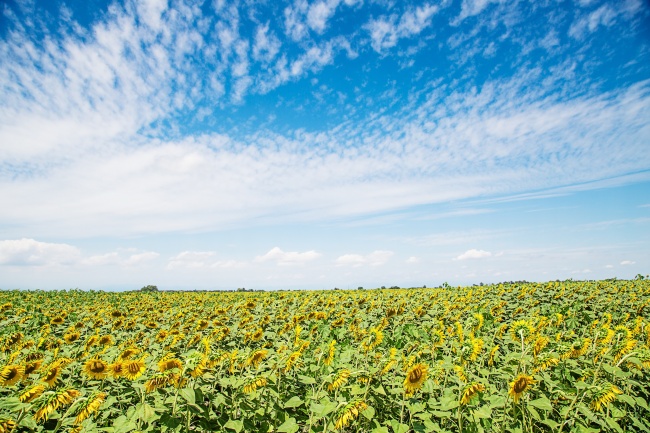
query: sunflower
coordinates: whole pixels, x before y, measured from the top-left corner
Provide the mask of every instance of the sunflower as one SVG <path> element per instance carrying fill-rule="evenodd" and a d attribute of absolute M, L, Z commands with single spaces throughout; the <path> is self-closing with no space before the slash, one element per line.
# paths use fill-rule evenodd
<path fill-rule="evenodd" d="M 362 400 L 355 400 L 344 407 L 337 419 L 334 428 L 337 429 L 341 429 L 345 427 L 352 421 L 358 417 L 360 413 L 364 411 L 368 407 L 366 403 Z"/>
<path fill-rule="evenodd" d="M 121 375 L 131 381 L 135 380 L 141 376 L 145 372 L 146 368 L 144 361 L 146 355 L 138 360 L 126 360 L 122 362 L 122 371 Z"/>
<path fill-rule="evenodd" d="M 510 328 L 511 336 L 513 340 L 518 341 L 522 340 L 526 341 L 530 338 L 534 331 L 534 329 L 528 321 L 524 320 L 520 320 L 515 322 L 514 322 Z"/>
<path fill-rule="evenodd" d="M 61 316 L 57 316 L 57 317 L 52 318 L 50 322 L 51 324 L 60 325 L 64 323 L 65 319 L 62 317 Z"/>
<path fill-rule="evenodd" d="M 411 394 L 420 389 L 427 377 L 428 368 L 426 364 L 420 363 L 411 367 L 407 373 L 406 377 L 404 381 L 404 386 L 405 392 Z"/>
<path fill-rule="evenodd" d="M 109 366 L 106 362 L 101 359 L 97 358 L 87 360 L 84 364 L 83 370 L 85 374 L 89 376 L 90 378 L 100 380 L 106 378 L 110 370 Z"/>
<path fill-rule="evenodd" d="M 79 407 L 74 423 L 76 424 L 80 424 L 98 410 L 105 400 L 107 394 L 100 392 L 86 399 L 86 401 Z"/>
<path fill-rule="evenodd" d="M 337 389 L 347 382 L 348 379 L 351 374 L 350 370 L 346 369 L 344 369 L 340 371 L 339 372 L 334 379 L 328 386 L 328 391 L 333 391 Z"/>
<path fill-rule="evenodd" d="M 64 335 L 64 339 L 67 344 L 70 344 L 76 341 L 80 338 L 80 333 L 75 331 L 76 332 L 71 332 L 67 333 Z"/>
<path fill-rule="evenodd" d="M 485 386 L 479 383 L 473 383 L 466 386 L 463 391 L 462 397 L 460 403 L 462 405 L 466 405 L 476 396 L 481 392 L 485 391 Z"/>
<path fill-rule="evenodd" d="M 122 377 L 124 372 L 124 366 L 123 361 L 120 360 L 113 363 L 109 365 L 108 369 L 111 376 L 115 378 L 120 377 Z"/>
<path fill-rule="evenodd" d="M 246 366 L 252 365 L 255 367 L 259 366 L 259 365 L 266 357 L 269 351 L 262 349 L 261 350 L 257 350 L 253 352 L 246 362 Z"/>
<path fill-rule="evenodd" d="M 297 351 L 292 353 L 291 354 L 287 360 L 285 365 L 284 372 L 286 373 L 291 370 L 294 366 L 298 364 L 299 359 L 301 355 L 301 352 Z"/>
<path fill-rule="evenodd" d="M 101 337 L 100 336 L 98 343 L 99 345 L 106 346 L 110 346 L 114 344 L 114 338 L 110 335 L 105 335 Z"/>
<path fill-rule="evenodd" d="M 336 348 L 336 340 L 332 340 L 329 345 L 327 355 L 324 360 L 323 363 L 328 366 L 331 365 L 334 359 Z"/>
<path fill-rule="evenodd" d="M 4 367 L 0 371 L 0 386 L 12 386 L 18 382 L 24 375 L 25 371 L 25 367 L 20 365 L 9 365 Z"/>
<path fill-rule="evenodd" d="M 517 403 L 523 394 L 529 387 L 535 383 L 533 377 L 525 374 L 521 373 L 510 383 L 509 390 L 509 396 L 514 398 L 515 403 Z"/>
<path fill-rule="evenodd" d="M 25 391 L 19 396 L 19 400 L 23 403 L 28 403 L 39 397 L 45 390 L 44 386 L 39 384 L 31 387 Z"/>
<path fill-rule="evenodd" d="M 14 420 L 8 418 L 2 417 L 0 419 L 0 433 L 9 433 L 13 431 L 17 424 Z"/>
<path fill-rule="evenodd" d="M 616 386 L 608 382 L 600 381 L 597 386 L 597 390 L 593 399 L 590 405 L 591 409 L 597 411 L 602 411 L 606 407 L 613 401 L 617 399 L 617 395 L 623 394 L 623 392 Z"/>
<path fill-rule="evenodd" d="M 168 370 L 164 372 L 157 373 L 150 379 L 145 383 L 145 389 L 147 393 L 150 393 L 157 389 L 170 385 L 174 385 L 178 384 L 180 377 L 178 373 Z"/>
<path fill-rule="evenodd" d="M 58 365 L 51 365 L 45 372 L 41 378 L 42 381 L 46 383 L 49 387 L 53 387 L 59 380 L 59 376 L 61 372 L 62 368 Z"/>
<path fill-rule="evenodd" d="M 134 348 L 127 348 L 119 355 L 119 359 L 122 360 L 127 360 L 131 358 L 133 356 L 141 352 L 140 349 Z"/>
<path fill-rule="evenodd" d="M 265 386 L 267 383 L 267 379 L 263 377 L 256 377 L 246 383 L 243 388 L 244 393 L 249 394 L 253 392 L 259 388 Z"/>
<path fill-rule="evenodd" d="M 177 358 L 167 356 L 160 360 L 157 364 L 158 368 L 160 372 L 164 372 L 175 368 L 180 370 L 184 367 L 182 361 Z"/>
<path fill-rule="evenodd" d="M 369 332 L 368 336 L 362 343 L 365 352 L 369 352 L 379 345 L 383 340 L 384 336 L 382 331 L 377 328 L 371 328 Z"/>

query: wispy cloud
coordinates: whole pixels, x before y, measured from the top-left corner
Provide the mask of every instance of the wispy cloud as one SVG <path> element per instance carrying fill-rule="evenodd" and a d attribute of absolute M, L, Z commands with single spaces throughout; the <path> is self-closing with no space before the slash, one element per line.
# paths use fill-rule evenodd
<path fill-rule="evenodd" d="M 337 258 L 335 262 L 336 266 L 345 266 L 358 267 L 366 265 L 371 266 L 380 266 L 385 264 L 394 254 L 392 251 L 382 250 L 377 250 L 366 255 L 354 254 L 345 254 Z"/>
<path fill-rule="evenodd" d="M 42 242 L 31 239 L 24 238 L 15 240 L 6 240 L 0 241 L 0 265 L 23 266 L 69 265 L 78 262 L 81 255 L 80 250 L 73 246 L 62 243 L 54 243 Z"/>
<path fill-rule="evenodd" d="M 479 259 L 488 257 L 492 257 L 493 255 L 491 252 L 482 250 L 474 249 L 470 249 L 456 257 L 455 260 L 456 260 Z"/>
<path fill-rule="evenodd" d="M 302 252 L 286 252 L 278 247 L 275 247 L 263 255 L 257 256 L 254 261 L 259 263 L 266 262 L 274 262 L 281 266 L 300 265 L 314 260 L 322 256 L 321 254 L 313 250 Z"/>

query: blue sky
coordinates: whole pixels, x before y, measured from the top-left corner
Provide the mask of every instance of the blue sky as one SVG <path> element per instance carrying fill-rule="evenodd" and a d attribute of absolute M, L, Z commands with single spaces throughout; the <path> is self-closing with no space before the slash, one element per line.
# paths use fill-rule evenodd
<path fill-rule="evenodd" d="M 132 289 L 154 283 L 162 289 L 302 288 L 307 289 L 483 283 L 516 280 L 631 278 L 650 269 L 650 8 L 644 0 L 446 0 L 427 2 L 349 0 L 241 1 L 53 1 L 13 0 L 1 4 L 0 25 L 0 289 Z"/>

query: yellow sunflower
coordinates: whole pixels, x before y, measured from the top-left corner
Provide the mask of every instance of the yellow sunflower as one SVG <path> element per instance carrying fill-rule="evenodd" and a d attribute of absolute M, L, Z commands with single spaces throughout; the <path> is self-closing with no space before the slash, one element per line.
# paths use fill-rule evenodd
<path fill-rule="evenodd" d="M 404 381 L 404 388 L 406 393 L 411 394 L 420 389 L 427 378 L 428 368 L 427 364 L 420 363 L 411 367 L 407 373 L 406 377 Z"/>
<path fill-rule="evenodd" d="M 24 375 L 25 371 L 25 367 L 20 365 L 9 365 L 4 367 L 0 371 L 0 386 L 12 386 L 18 382 Z"/>
<path fill-rule="evenodd" d="M 84 373 L 90 377 L 94 379 L 100 380 L 106 378 L 110 370 L 108 364 L 104 361 L 98 358 L 94 358 L 85 362 L 83 369 Z"/>
<path fill-rule="evenodd" d="M 521 373 L 510 383 L 509 390 L 509 396 L 514 398 L 515 403 L 517 403 L 525 391 L 529 389 L 535 382 L 532 376 Z"/>
<path fill-rule="evenodd" d="M 140 377 L 144 372 L 146 368 L 144 361 L 147 355 L 138 360 L 127 360 L 122 362 L 122 376 L 132 381 Z"/>
<path fill-rule="evenodd" d="M 79 407 L 74 423 L 78 425 L 82 423 L 85 419 L 89 418 L 92 414 L 96 412 L 103 403 L 106 397 L 106 393 L 100 392 L 90 397 L 86 400 L 84 404 Z"/>
<path fill-rule="evenodd" d="M 47 383 L 49 387 L 52 387 L 58 382 L 61 371 L 61 366 L 55 365 L 47 369 L 41 378 L 43 382 Z"/>

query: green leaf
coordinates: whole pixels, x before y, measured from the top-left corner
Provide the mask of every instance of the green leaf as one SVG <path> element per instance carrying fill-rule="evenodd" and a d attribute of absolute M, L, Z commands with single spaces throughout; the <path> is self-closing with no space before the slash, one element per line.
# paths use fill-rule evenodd
<path fill-rule="evenodd" d="M 286 420 L 283 424 L 278 427 L 277 431 L 281 433 L 294 433 L 298 431 L 299 427 L 297 423 L 295 418 L 291 417 Z"/>
<path fill-rule="evenodd" d="M 140 420 L 144 422 L 149 423 L 158 418 L 155 412 L 154 408 L 145 402 L 146 403 L 139 403 L 136 407 L 136 415 Z"/>
<path fill-rule="evenodd" d="M 475 417 L 479 419 L 487 419 L 491 417 L 492 413 L 492 411 L 490 407 L 486 405 L 483 406 L 473 411 L 474 418 Z"/>
<path fill-rule="evenodd" d="M 537 410 L 532 407 L 528 407 L 527 409 L 535 420 L 539 421 L 542 419 L 537 411 Z"/>
<path fill-rule="evenodd" d="M 236 431 L 238 433 L 242 431 L 244 426 L 243 421 L 239 420 L 234 420 L 230 419 L 224 426 L 225 428 Z"/>
<path fill-rule="evenodd" d="M 553 407 L 551 402 L 548 398 L 544 397 L 542 397 L 535 400 L 528 401 L 528 405 L 533 406 L 533 407 L 547 411 L 552 411 Z"/>
<path fill-rule="evenodd" d="M 638 405 L 647 410 L 650 410 L 647 403 L 645 399 L 641 397 L 636 397 L 636 401 Z"/>
<path fill-rule="evenodd" d="M 311 410 L 315 415 L 319 417 L 323 417 L 335 410 L 338 405 L 334 402 L 331 401 L 326 397 L 319 401 L 319 403 L 315 403 L 311 405 Z"/>
<path fill-rule="evenodd" d="M 551 419 L 545 419 L 540 422 L 544 424 L 545 424 L 551 428 L 551 429 L 555 429 L 559 427 L 561 425 L 555 421 Z"/>
<path fill-rule="evenodd" d="M 369 420 L 372 420 L 375 414 L 375 410 L 372 406 L 368 406 L 362 413 L 363 416 Z"/>
<path fill-rule="evenodd" d="M 316 380 L 312 377 L 302 375 L 298 375 L 299 381 L 304 384 L 308 385 L 315 384 L 316 382 Z"/>
<path fill-rule="evenodd" d="M 18 411 L 30 405 L 29 404 L 23 403 L 16 397 L 9 397 L 0 401 L 0 409 L 3 409 L 12 412 Z"/>
<path fill-rule="evenodd" d="M 388 427 L 384 426 L 381 426 L 377 427 L 372 430 L 371 429 L 371 433 L 389 433 Z"/>
<path fill-rule="evenodd" d="M 407 433 L 409 430 L 409 426 L 400 422 L 396 420 L 390 420 L 389 423 L 394 433 Z"/>
<path fill-rule="evenodd" d="M 195 394 L 194 389 L 190 388 L 184 388 L 179 391 L 179 393 L 187 402 L 191 404 L 195 404 L 196 400 L 195 399 Z"/>
<path fill-rule="evenodd" d="M 637 403 L 637 401 L 632 397 L 628 395 L 624 394 L 618 396 L 618 400 L 622 401 L 628 404 L 633 407 L 635 407 Z"/>
<path fill-rule="evenodd" d="M 303 404 L 304 403 L 302 399 L 298 396 L 294 396 L 286 402 L 284 403 L 284 407 L 287 408 L 292 408 L 297 407 Z"/>
<path fill-rule="evenodd" d="M 605 418 L 606 422 L 609 426 L 615 430 L 620 433 L 623 433 L 623 431 L 617 422 L 612 419 L 608 417 L 609 418 Z"/>
<path fill-rule="evenodd" d="M 127 419 L 126 416 L 123 415 L 117 418 L 116 418 L 113 424 L 114 433 L 126 433 L 131 432 L 137 429 L 137 425 L 132 421 Z"/>

